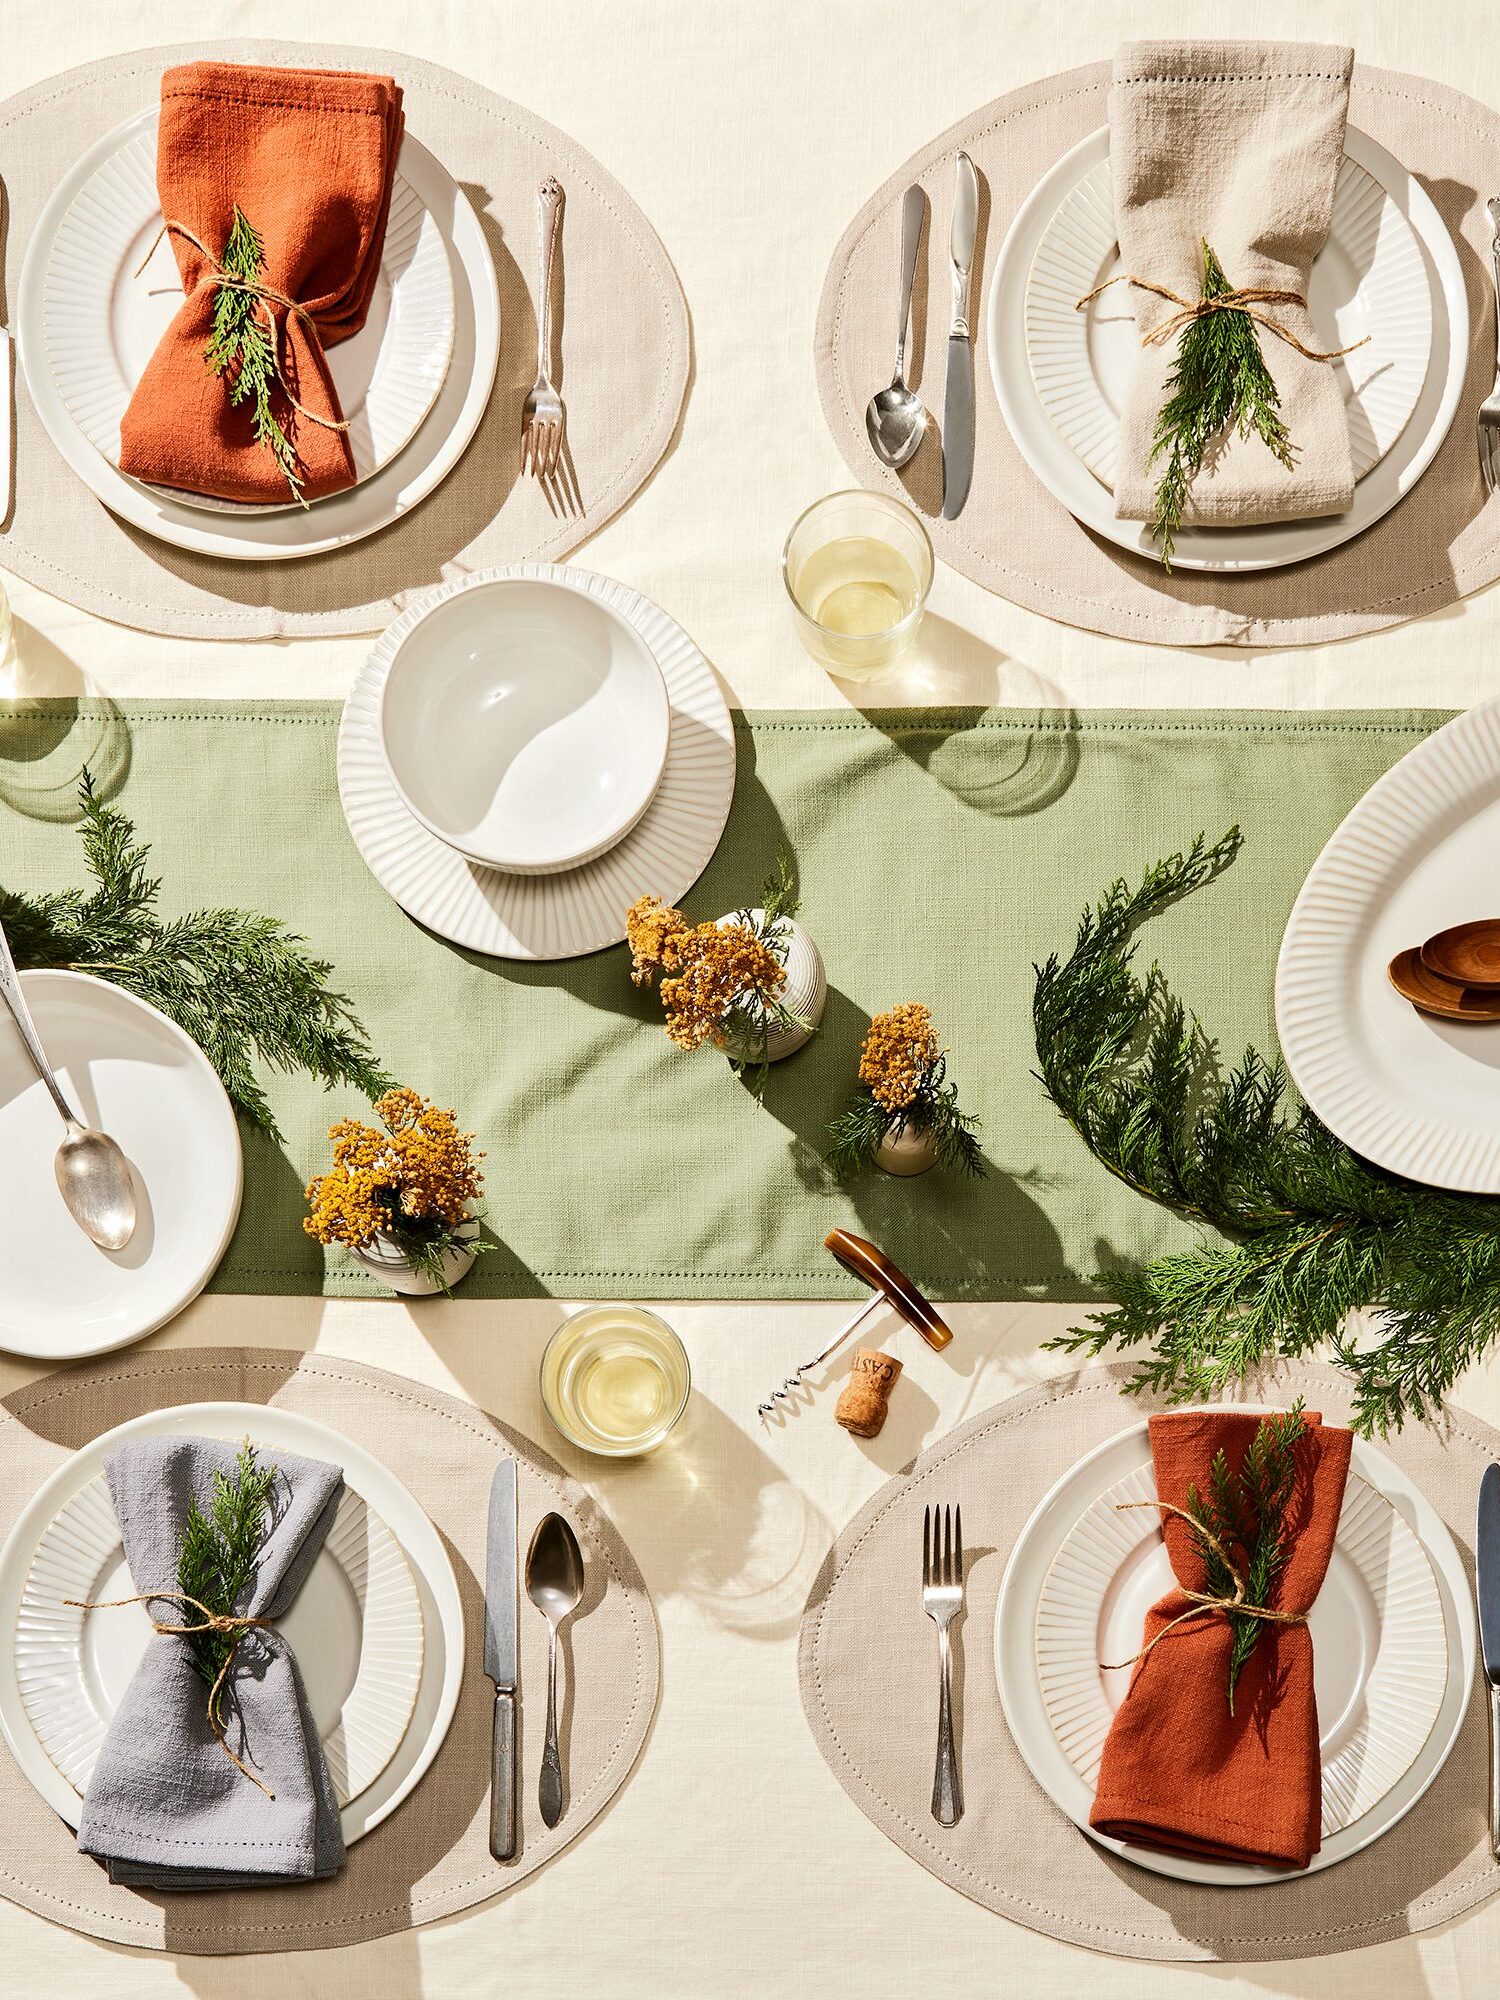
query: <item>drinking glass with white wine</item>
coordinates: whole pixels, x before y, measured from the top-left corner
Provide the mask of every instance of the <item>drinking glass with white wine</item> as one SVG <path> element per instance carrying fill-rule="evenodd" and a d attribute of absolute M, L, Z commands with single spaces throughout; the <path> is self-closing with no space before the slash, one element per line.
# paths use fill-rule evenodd
<path fill-rule="evenodd" d="M 834 675 L 853 680 L 871 679 L 890 671 L 910 653 L 919 629 L 933 576 L 934 560 L 930 539 L 915 513 L 888 495 L 855 489 L 831 494 L 807 509 L 792 528 L 783 551 L 783 576 L 803 643 L 811 656 Z"/>

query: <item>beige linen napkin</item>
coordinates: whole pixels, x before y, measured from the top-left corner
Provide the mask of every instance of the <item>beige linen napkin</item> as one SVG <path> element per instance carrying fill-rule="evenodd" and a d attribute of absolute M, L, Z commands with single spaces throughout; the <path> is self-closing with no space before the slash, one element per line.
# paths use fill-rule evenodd
<path fill-rule="evenodd" d="M 1307 43 L 1161 41 L 1124 44 L 1116 55 L 1110 97 L 1110 158 L 1123 270 L 1196 300 L 1201 290 L 1201 243 L 1206 238 L 1235 288 L 1270 287 L 1305 294 L 1312 263 L 1327 237 L 1335 184 L 1342 160 L 1353 51 L 1346 47 Z M 1257 437 L 1231 437 L 1197 475 L 1183 518 L 1203 525 L 1243 525 L 1340 513 L 1352 504 L 1354 481 L 1341 371 L 1332 363 L 1308 359 L 1263 327 L 1259 339 L 1292 441 L 1296 465 L 1286 469 Z M 1155 347 L 1142 346 L 1121 418 L 1115 514 L 1130 521 L 1153 518 L 1156 475 L 1146 464 L 1178 348 L 1175 338 Z M 1170 301 L 1129 286 L 1139 332 L 1144 337 L 1178 310 Z M 1309 348 L 1322 347 L 1305 307 L 1280 303 L 1266 308 Z"/>

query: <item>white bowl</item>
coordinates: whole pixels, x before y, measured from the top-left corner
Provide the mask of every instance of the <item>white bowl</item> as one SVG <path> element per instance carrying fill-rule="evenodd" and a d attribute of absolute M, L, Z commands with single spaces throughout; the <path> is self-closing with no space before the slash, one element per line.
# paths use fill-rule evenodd
<path fill-rule="evenodd" d="M 670 705 L 657 661 L 634 625 L 560 576 L 551 580 L 512 579 L 475 584 L 438 603 L 414 626 L 395 652 L 380 700 L 379 727 L 384 756 L 401 798 L 416 819 L 441 840 L 480 865 L 519 874 L 554 873 L 587 863 L 623 839 L 644 813 L 661 782 L 670 734 Z"/>

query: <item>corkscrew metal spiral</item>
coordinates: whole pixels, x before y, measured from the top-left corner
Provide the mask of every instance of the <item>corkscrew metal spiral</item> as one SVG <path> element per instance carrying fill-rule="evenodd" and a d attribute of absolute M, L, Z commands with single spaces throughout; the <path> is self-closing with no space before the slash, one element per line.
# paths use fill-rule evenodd
<path fill-rule="evenodd" d="M 763 1423 L 769 1425 L 770 1418 L 777 1413 L 775 1406 L 780 1402 L 792 1406 L 804 1380 L 811 1372 L 829 1359 L 865 1319 L 887 1302 L 884 1293 L 875 1292 L 843 1326 L 830 1344 L 818 1355 L 800 1367 L 772 1392 L 767 1400 L 758 1405 L 758 1413 Z"/>

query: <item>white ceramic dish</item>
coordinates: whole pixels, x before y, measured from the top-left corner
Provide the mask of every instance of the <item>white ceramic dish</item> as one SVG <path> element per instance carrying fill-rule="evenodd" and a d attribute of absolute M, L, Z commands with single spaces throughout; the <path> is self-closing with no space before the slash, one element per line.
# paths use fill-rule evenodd
<path fill-rule="evenodd" d="M 408 132 L 402 141 L 401 174 L 439 231 L 453 290 L 454 328 L 450 362 L 435 402 L 405 448 L 373 476 L 309 509 L 210 510 L 125 477 L 80 428 L 60 392 L 49 361 L 46 314 L 52 252 L 68 214 L 95 176 L 157 116 L 155 109 L 141 112 L 90 146 L 58 184 L 32 231 L 23 263 L 15 325 L 27 388 L 44 428 L 64 459 L 97 497 L 126 523 L 177 548 L 232 560 L 261 561 L 299 558 L 348 546 L 400 520 L 437 488 L 462 457 L 488 406 L 499 354 L 501 309 L 495 265 L 480 222 L 467 197 L 438 160 Z"/>
<path fill-rule="evenodd" d="M 428 604 L 395 646 L 379 697 L 379 728 L 386 761 L 405 806 L 431 833 L 480 865 L 522 875 L 556 873 L 591 861 L 624 838 L 649 806 L 666 763 L 671 713 L 660 669 L 637 627 L 602 599 L 547 579 L 511 578 L 474 586 Z"/>
<path fill-rule="evenodd" d="M 48 1360 L 72 1359 L 126 1345 L 173 1317 L 202 1289 L 225 1251 L 239 1214 L 243 1162 L 235 1114 L 216 1074 L 200 1048 L 167 1017 L 112 984 L 74 971 L 44 970 L 22 973 L 23 987 L 54 1068 L 86 1121 L 116 1138 L 131 1163 L 137 1189 L 138 1223 L 130 1241 L 119 1253 L 104 1252 L 85 1237 L 64 1208 L 52 1171 L 62 1125 L 8 1015 L 0 1019 L 0 1320 L 0 1348 Z"/>
<path fill-rule="evenodd" d="M 440 1537 L 407 1489 L 379 1460 L 321 1422 L 271 1406 L 214 1402 L 155 1411 L 99 1436 L 59 1467 L 17 1519 L 0 1552 L 0 1728 L 20 1768 L 40 1796 L 68 1825 L 77 1828 L 81 1796 L 47 1753 L 28 1715 L 18 1668 L 20 1609 L 35 1552 L 51 1522 L 78 1492 L 99 1476 L 111 1451 L 124 1437 L 188 1433 L 237 1441 L 246 1435 L 272 1459 L 278 1448 L 342 1464 L 347 1482 L 393 1533 L 410 1567 L 420 1602 L 423 1642 L 422 1670 L 410 1719 L 395 1752 L 371 1784 L 341 1808 L 345 1842 L 353 1843 L 390 1815 L 423 1778 L 442 1744 L 456 1708 L 464 1665 L 464 1629 L 457 1581 Z M 332 1661 L 349 1659 L 347 1595 L 315 1590 L 316 1571 L 284 1625 L 311 1679 L 313 1662 L 326 1647 Z"/>
<path fill-rule="evenodd" d="M 48 264 L 43 314 L 48 364 L 59 395 L 73 420 L 110 464 L 118 467 L 121 420 L 146 364 L 182 302 L 177 264 L 165 236 L 156 184 L 157 117 L 153 112 L 118 150 L 105 159 L 61 219 Z M 398 168 L 393 185 L 381 266 L 365 328 L 327 353 L 360 482 L 372 477 L 405 446 L 432 408 L 446 375 L 454 339 L 454 290 L 448 255 L 436 220 Z M 274 509 L 175 491 L 171 497 L 193 507 L 253 516 Z M 279 508 L 299 505 L 289 493 Z"/>
<path fill-rule="evenodd" d="M 1318 1118 L 1363 1157 L 1410 1179 L 1464 1192 L 1500 1193 L 1500 1025 L 1452 1022 L 1420 1014 L 1391 987 L 1385 969 L 1394 954 L 1455 923 L 1498 913 L 1495 855 L 1500 837 L 1500 701 L 1491 700 L 1459 716 L 1412 749 L 1373 785 L 1327 842 L 1297 897 L 1283 937 L 1275 983 L 1276 1023 L 1284 1058 L 1298 1089 Z"/>
<path fill-rule="evenodd" d="M 626 911 L 643 893 L 678 902 L 705 868 L 720 839 L 734 792 L 736 755 L 733 723 L 713 668 L 681 628 L 650 601 L 611 579 L 569 568 L 524 562 L 448 584 L 404 613 L 377 642 L 346 703 L 337 747 L 340 797 L 353 839 L 375 878 L 411 916 L 451 942 L 488 955 L 523 960 L 557 960 L 601 950 L 624 938 Z M 649 807 L 631 833 L 593 862 L 559 875 L 518 876 L 478 867 L 431 833 L 405 808 L 385 762 L 378 727 L 380 691 L 397 646 L 431 602 L 483 584 L 515 577 L 548 580 L 595 598 L 632 623 L 651 649 L 663 676 L 672 714 L 666 769 Z"/>
<path fill-rule="evenodd" d="M 1060 1554 L 1084 1517 L 1124 1481 L 1151 1467 L 1147 1427 L 1143 1422 L 1107 1440 L 1064 1473 L 1035 1511 L 1013 1548 L 997 1603 L 994 1641 L 996 1672 L 1008 1724 L 1020 1753 L 1043 1789 L 1087 1835 L 1112 1852 L 1156 1874 L 1222 1887 L 1252 1887 L 1286 1880 L 1285 1871 L 1157 1852 L 1100 1835 L 1087 1825 L 1094 1789 L 1061 1742 L 1044 1693 L 1039 1624 L 1046 1587 Z M 1405 1647 L 1413 1647 L 1418 1629 L 1427 1650 L 1445 1655 L 1444 1683 L 1435 1718 L 1415 1756 L 1364 1811 L 1325 1838 L 1307 1873 L 1329 1868 L 1367 1846 L 1397 1823 L 1433 1783 L 1456 1742 L 1472 1690 L 1476 1645 L 1470 1588 L 1462 1559 L 1438 1513 L 1399 1468 L 1368 1444 L 1355 1440 L 1351 1474 L 1400 1517 L 1424 1552 L 1437 1598 L 1418 1627 L 1407 1621 Z M 1324 1756 L 1357 1726 L 1380 1650 L 1381 1609 L 1361 1576 L 1373 1566 L 1370 1554 L 1352 1555 L 1341 1520 L 1342 1557 L 1337 1556 L 1309 1621 L 1316 1652 L 1320 1712 L 1326 1713 Z M 1139 1646 L 1141 1615 L 1165 1569 L 1153 1577 L 1149 1562 L 1110 1572 L 1114 1587 L 1103 1586 L 1095 1626 L 1099 1659 L 1122 1658 Z M 1429 1660 L 1387 1655 L 1380 1671 L 1394 1680 L 1410 1664 L 1420 1685 Z M 1133 1633 L 1121 1652 L 1106 1652 Z"/>
<path fill-rule="evenodd" d="M 340 1807 L 370 1787 L 393 1758 L 407 1729 L 420 1683 L 424 1645 L 420 1602 L 409 1566 L 393 1534 L 359 1494 L 347 1486 L 328 1537 L 297 1600 L 281 1624 L 298 1659 Z M 54 1764 L 81 1796 L 86 1793 L 110 1721 L 151 1639 L 151 1625 L 145 1605 L 110 1602 L 136 1595 L 106 1478 L 102 1472 L 63 1506 L 42 1535 L 26 1577 L 17 1619 L 16 1664 L 21 1700 L 34 1732 Z"/>
<path fill-rule="evenodd" d="M 1239 529 L 1186 528 L 1178 537 L 1173 568 L 1241 572 L 1281 566 L 1325 552 L 1362 532 L 1408 494 L 1436 454 L 1457 412 L 1468 356 L 1469 321 L 1463 274 L 1454 243 L 1430 198 L 1415 176 L 1368 136 L 1350 127 L 1346 136 L 1346 155 L 1379 185 L 1420 246 L 1430 303 L 1430 359 L 1415 407 L 1388 449 L 1357 484 L 1353 506 L 1344 515 Z M 1039 184 L 1017 214 L 1001 248 L 986 307 L 987 347 L 992 378 L 1010 435 L 1036 476 L 1084 526 L 1114 544 L 1156 562 L 1158 558 L 1147 524 L 1115 519 L 1112 496 L 1058 430 L 1040 396 L 1027 347 L 1028 280 L 1038 251 L 1061 208 L 1108 157 L 1108 129 L 1102 127 L 1067 153 Z"/>

